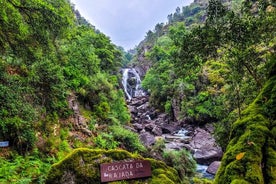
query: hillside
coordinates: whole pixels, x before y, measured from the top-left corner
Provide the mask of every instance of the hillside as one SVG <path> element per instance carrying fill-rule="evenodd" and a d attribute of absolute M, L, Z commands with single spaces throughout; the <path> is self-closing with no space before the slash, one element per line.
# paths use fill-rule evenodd
<path fill-rule="evenodd" d="M 124 95 L 119 84 L 119 70 L 123 59 L 121 51 L 115 45 L 111 43 L 110 39 L 85 20 L 73 7 L 67 0 L 45 1 L 34 0 L 26 1 L 1 0 L 0 25 L 0 119 L 0 142 L 8 142 L 8 147 L 0 147 L 0 183 L 43 183 L 51 164 L 62 158 L 74 148 L 84 147 L 93 148 L 118 148 L 119 142 L 122 138 L 131 139 L 134 145 L 127 145 L 129 149 L 138 150 L 143 148 L 133 133 L 121 127 L 129 122 L 130 118 L 124 99 Z M 117 137 L 110 136 L 108 133 L 114 124 L 117 128 Z M 124 130 L 124 136 L 120 135 L 122 129 Z M 124 147 L 124 143 L 120 141 L 120 145 Z"/>
<path fill-rule="evenodd" d="M 222 161 L 222 166 L 216 178 L 215 183 L 274 183 L 275 151 L 274 122 L 276 118 L 271 116 L 274 112 L 275 102 L 274 97 L 265 97 L 271 106 L 269 114 L 264 115 L 262 111 L 265 107 L 260 104 L 256 104 L 264 90 L 270 96 L 274 90 L 272 81 L 275 74 L 275 3 L 271 1 L 221 1 L 211 0 L 208 5 L 202 1 L 195 1 L 190 7 L 177 8 L 175 13 L 170 15 L 167 24 L 157 24 L 155 30 L 148 32 L 145 38 L 137 48 L 137 52 L 131 64 L 139 70 L 144 77 L 142 85 L 150 94 L 150 103 L 161 111 L 169 113 L 174 121 L 178 121 L 196 126 L 203 126 L 210 123 L 215 126 L 214 134 L 218 142 L 226 152 Z M 263 138 L 260 143 L 256 140 L 250 141 L 252 137 Z M 261 117 L 265 118 L 256 120 L 251 115 Z M 190 18 L 186 12 L 194 15 Z M 260 128 L 264 131 L 254 131 Z M 191 24 L 186 22 L 192 19 Z M 261 111 L 252 110 L 256 108 Z M 267 149 L 268 145 L 273 147 Z M 273 86 L 268 87 L 268 83 Z M 254 171 L 259 173 L 250 173 Z M 249 145 L 248 149 L 245 144 Z"/>
<path fill-rule="evenodd" d="M 153 173 L 152 177 L 135 183 L 212 183 L 260 183 L 271 184 L 276 183 L 275 95 L 276 4 L 271 0 L 246 1 L 230 0 L 196 0 L 189 7 L 176 7 L 176 12 L 168 15 L 168 23 L 158 23 L 153 30 L 148 31 L 144 40 L 133 50 L 129 52 L 113 44 L 109 38 L 98 30 L 85 19 L 69 0 L 30 0 L 26 1 L 8 0 L 0 0 L 1 7 L 0 16 L 0 173 L 0 183 L 61 183 L 65 181 L 80 183 L 100 182 L 99 163 L 133 159 L 145 159 L 151 161 Z M 221 166 L 214 181 L 199 179 L 195 173 L 195 162 L 190 153 L 184 149 L 179 151 L 169 151 L 165 149 L 165 143 L 159 140 L 157 136 L 152 138 L 155 143 L 150 146 L 143 144 L 134 127 L 132 111 L 141 116 L 145 103 L 154 116 L 158 117 L 154 125 L 149 123 L 145 128 L 159 132 L 159 116 L 169 122 L 164 127 L 168 130 L 173 123 L 200 128 L 210 125 L 214 128 L 214 136 L 224 152 Z M 150 102 L 138 100 L 126 101 L 121 82 L 122 74 L 121 68 L 128 66 L 135 67 L 142 76 L 142 85 L 149 95 Z M 140 121 L 147 122 L 151 117 L 146 116 Z M 118 183 L 134 183 L 129 179 Z M 132 102 L 133 109 L 127 109 Z"/>

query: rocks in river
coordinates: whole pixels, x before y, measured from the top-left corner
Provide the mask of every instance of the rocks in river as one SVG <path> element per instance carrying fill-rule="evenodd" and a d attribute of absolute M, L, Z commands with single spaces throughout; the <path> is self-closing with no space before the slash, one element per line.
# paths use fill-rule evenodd
<path fill-rule="evenodd" d="M 190 124 L 181 122 L 173 122 L 167 114 L 161 113 L 157 110 L 151 107 L 148 101 L 148 96 L 141 96 L 139 97 L 135 97 L 128 101 L 128 107 L 131 113 L 132 117 L 132 127 L 139 133 L 139 137 L 141 141 L 145 146 L 149 147 L 155 144 L 156 140 L 155 137 L 162 137 L 165 141 L 165 149 L 174 150 L 188 149 L 192 153 L 194 158 L 198 164 L 202 164 L 207 166 L 215 161 L 221 160 L 223 153 L 221 148 L 216 144 L 215 140 L 212 135 L 213 130 L 213 126 L 209 124 L 202 128 L 196 128 Z M 211 165 L 209 170 L 212 175 L 216 170 L 215 165 Z"/>
<path fill-rule="evenodd" d="M 163 134 L 172 134 L 174 133 L 181 128 L 178 124 L 173 124 L 164 123 L 160 124 L 160 126 L 162 130 Z"/>
<path fill-rule="evenodd" d="M 208 166 L 207 171 L 209 173 L 215 175 L 221 163 L 220 161 L 215 161 L 213 162 Z"/>
<path fill-rule="evenodd" d="M 142 132 L 144 133 L 140 133 L 139 137 L 142 143 L 146 146 L 150 146 L 154 144 L 155 142 L 155 137 L 151 134 L 148 132 Z"/>
<path fill-rule="evenodd" d="M 211 134 L 205 130 L 204 130 L 200 128 L 196 128 L 194 132 L 194 135 L 191 142 L 189 143 L 190 147 L 194 153 L 193 155 L 197 163 L 204 164 L 210 164 L 211 162 L 216 161 L 221 159 L 223 154 L 222 149 L 216 144 L 215 140 Z"/>

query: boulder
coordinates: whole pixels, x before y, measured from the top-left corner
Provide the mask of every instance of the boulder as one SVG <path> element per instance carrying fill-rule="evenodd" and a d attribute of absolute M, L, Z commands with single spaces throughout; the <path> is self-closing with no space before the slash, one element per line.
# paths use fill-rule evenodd
<path fill-rule="evenodd" d="M 161 136 L 162 134 L 162 129 L 160 127 L 156 126 L 152 129 L 152 133 L 157 136 Z"/>
<path fill-rule="evenodd" d="M 198 164 L 207 164 L 207 165 L 214 161 L 219 160 L 222 158 L 223 153 L 221 148 L 216 144 L 215 140 L 212 135 L 208 132 L 200 128 L 196 128 L 194 134 L 190 143 L 190 146 L 194 153 L 194 157 Z"/>
<path fill-rule="evenodd" d="M 146 146 L 150 146 L 154 144 L 155 142 L 155 137 L 151 134 L 148 132 L 142 132 L 139 136 L 141 142 Z"/>
<path fill-rule="evenodd" d="M 143 125 L 138 123 L 134 123 L 133 126 L 133 128 L 139 132 L 142 130 L 143 130 Z"/>
<path fill-rule="evenodd" d="M 209 173 L 215 175 L 221 163 L 220 161 L 215 161 L 213 162 L 208 166 L 207 171 Z"/>
<path fill-rule="evenodd" d="M 181 182 L 181 181 L 176 170 L 168 166 L 164 163 L 153 159 L 144 158 L 141 156 L 136 154 L 132 154 L 126 151 L 122 150 L 106 150 L 94 149 L 80 148 L 74 150 L 60 162 L 53 164 L 47 176 L 46 180 L 46 184 L 94 184 L 101 183 L 100 165 L 104 163 L 108 163 L 120 161 L 143 160 L 147 160 L 151 163 L 152 177 L 148 178 L 139 179 L 123 181 L 116 181 L 117 184 L 121 184 L 132 183 L 132 184 L 145 183 L 151 184 L 156 183 L 166 183 L 177 184 Z"/>
<path fill-rule="evenodd" d="M 131 114 L 136 115 L 138 114 L 138 110 L 137 107 L 133 106 L 130 106 L 128 107 Z"/>
<path fill-rule="evenodd" d="M 221 149 L 220 149 L 216 147 L 211 147 L 207 146 L 205 147 L 200 148 L 202 149 L 195 150 L 193 157 L 198 162 L 196 163 L 203 164 L 207 164 L 207 165 L 211 163 L 216 160 L 220 160 L 221 159 L 223 154 Z"/>
<path fill-rule="evenodd" d="M 178 129 L 179 131 L 180 127 L 176 125 L 172 124 L 162 123 L 160 126 L 162 130 L 163 134 L 174 134 Z"/>

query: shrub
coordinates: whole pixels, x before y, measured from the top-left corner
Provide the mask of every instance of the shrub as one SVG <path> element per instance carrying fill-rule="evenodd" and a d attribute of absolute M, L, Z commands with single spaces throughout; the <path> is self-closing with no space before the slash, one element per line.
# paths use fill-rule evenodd
<path fill-rule="evenodd" d="M 136 152 L 136 151 L 140 152 L 144 152 L 146 150 L 144 146 L 142 144 L 139 139 L 138 134 L 135 133 L 130 131 L 131 130 L 124 129 L 123 127 L 119 126 L 114 126 L 110 127 L 111 132 L 115 140 L 121 143 L 121 146 L 125 148 L 127 150 L 131 152 Z"/>
<path fill-rule="evenodd" d="M 196 167 L 196 163 L 189 152 L 183 149 L 184 150 L 178 151 L 172 150 L 168 151 L 164 151 L 163 155 L 165 163 L 170 166 L 176 169 L 181 178 L 183 179 L 186 177 L 190 177 L 194 175 L 195 173 Z"/>
<path fill-rule="evenodd" d="M 118 142 L 114 140 L 113 136 L 111 134 L 103 133 L 101 134 L 96 137 L 95 136 L 94 143 L 95 143 L 97 148 L 106 149 L 112 149 L 116 148 L 119 143 Z"/>

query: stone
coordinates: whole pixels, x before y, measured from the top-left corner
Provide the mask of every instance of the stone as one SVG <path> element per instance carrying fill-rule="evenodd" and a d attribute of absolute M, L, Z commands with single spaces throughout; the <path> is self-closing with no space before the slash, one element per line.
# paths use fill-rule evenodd
<path fill-rule="evenodd" d="M 223 153 L 221 148 L 216 144 L 215 140 L 212 135 L 208 132 L 200 128 L 196 128 L 195 131 L 194 135 L 190 143 L 190 146 L 194 153 L 194 157 L 198 164 L 207 164 L 207 165 L 214 161 L 219 160 L 222 158 Z"/>
<path fill-rule="evenodd" d="M 160 127 L 156 126 L 152 129 L 152 133 L 157 136 L 161 136 L 162 134 L 162 129 Z"/>
<path fill-rule="evenodd" d="M 163 122 L 160 126 L 162 130 L 163 134 L 172 134 L 178 130 L 180 129 L 180 127 L 176 125 L 164 123 Z"/>
<path fill-rule="evenodd" d="M 197 163 L 207 165 L 211 163 L 216 160 L 220 160 L 221 159 L 223 154 L 221 149 L 220 149 L 216 147 L 211 147 L 207 146 L 205 147 L 200 148 L 202 149 L 195 150 L 195 152 L 193 156 Z"/>
<path fill-rule="evenodd" d="M 208 166 L 207 171 L 209 173 L 215 175 L 221 163 L 220 161 L 215 161 L 213 162 Z"/>
<path fill-rule="evenodd" d="M 133 128 L 139 132 L 144 129 L 142 124 L 136 123 L 134 123 L 133 126 Z"/>
<path fill-rule="evenodd" d="M 171 143 L 166 143 L 165 146 L 167 150 L 178 150 L 178 151 L 183 149 L 184 148 L 184 144 L 183 143 L 175 142 L 169 142 Z"/>
<path fill-rule="evenodd" d="M 139 137 L 142 143 L 146 146 L 150 146 L 154 144 L 155 142 L 155 137 L 151 134 L 148 132 L 144 132 L 140 134 Z"/>
<path fill-rule="evenodd" d="M 151 132 L 153 129 L 155 125 L 152 123 L 147 124 L 145 126 L 145 130 Z"/>
<path fill-rule="evenodd" d="M 130 106 L 128 107 L 131 114 L 135 115 L 139 114 L 138 113 L 137 107 L 133 106 Z"/>

